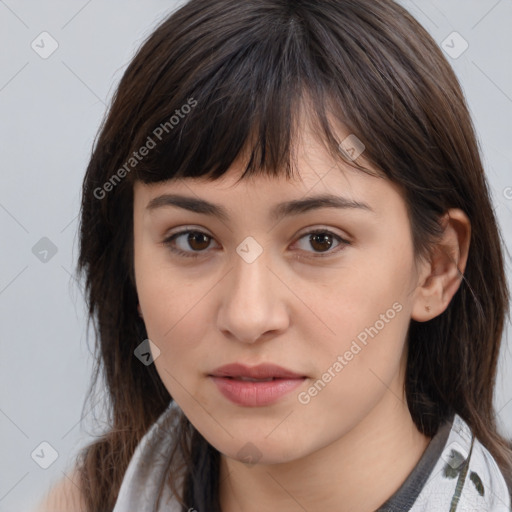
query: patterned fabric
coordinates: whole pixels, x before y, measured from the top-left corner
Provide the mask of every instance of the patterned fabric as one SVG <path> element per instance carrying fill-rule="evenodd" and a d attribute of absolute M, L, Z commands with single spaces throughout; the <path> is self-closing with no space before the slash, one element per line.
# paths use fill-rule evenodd
<path fill-rule="evenodd" d="M 508 512 L 512 511 L 510 495 L 503 476 L 494 459 L 488 451 L 473 435 L 470 429 L 460 416 L 455 415 L 452 423 L 444 426 L 432 440 L 424 455 L 406 481 L 390 500 L 380 507 L 377 512 L 428 512 L 432 511 L 459 512 Z M 415 488 L 410 483 L 419 478 L 424 480 L 421 486 Z M 422 475 L 422 466 L 428 466 L 430 470 L 427 474 Z M 440 438 L 445 442 L 439 443 Z M 439 451 L 435 446 L 437 442 Z"/>
<path fill-rule="evenodd" d="M 441 427 L 415 468 L 397 492 L 375 512 L 512 512 L 511 498 L 503 476 L 491 454 L 473 435 L 468 425 L 456 414 L 452 421 Z M 173 432 L 182 410 L 172 401 L 168 408 L 145 435 L 135 451 L 124 477 L 114 512 L 181 512 L 181 508 L 168 486 L 165 486 L 160 506 L 156 509 L 156 500 L 159 486 L 167 476 L 166 463 L 169 459 Z M 182 479 L 178 484 L 183 485 Z"/>

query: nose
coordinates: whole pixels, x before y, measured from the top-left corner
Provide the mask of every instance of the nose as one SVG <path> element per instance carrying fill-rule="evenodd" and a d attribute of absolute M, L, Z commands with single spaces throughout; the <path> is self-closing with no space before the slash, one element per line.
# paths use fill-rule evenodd
<path fill-rule="evenodd" d="M 262 253 L 255 261 L 249 263 L 237 255 L 234 259 L 234 268 L 228 274 L 221 288 L 221 299 L 217 319 L 218 328 L 225 336 L 243 343 L 253 344 L 262 338 L 271 334 L 276 335 L 285 330 L 289 324 L 289 314 L 286 301 L 286 289 L 269 264 L 268 259 Z"/>

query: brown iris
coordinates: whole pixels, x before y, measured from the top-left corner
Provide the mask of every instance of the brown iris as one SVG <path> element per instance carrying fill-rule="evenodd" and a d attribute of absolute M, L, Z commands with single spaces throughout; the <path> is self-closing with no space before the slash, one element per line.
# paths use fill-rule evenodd
<path fill-rule="evenodd" d="M 192 249 L 200 251 L 208 248 L 210 241 L 210 237 L 204 233 L 196 232 L 190 232 L 187 238 L 187 241 Z M 197 242 L 198 245 L 193 245 Z"/>
<path fill-rule="evenodd" d="M 332 244 L 332 235 L 325 233 L 317 233 L 310 235 L 310 242 L 313 248 L 318 251 L 323 252 L 331 248 Z"/>

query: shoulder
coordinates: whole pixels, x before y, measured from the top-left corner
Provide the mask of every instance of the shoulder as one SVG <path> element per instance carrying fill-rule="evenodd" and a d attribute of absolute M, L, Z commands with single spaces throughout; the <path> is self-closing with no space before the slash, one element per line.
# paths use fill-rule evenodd
<path fill-rule="evenodd" d="M 73 472 L 65 476 L 53 486 L 39 503 L 33 512 L 85 512 L 85 507 L 82 498 L 82 494 L 79 485 L 78 473 L 75 469 Z"/>
<path fill-rule="evenodd" d="M 123 512 L 145 510 L 149 510 L 148 505 L 155 506 L 155 499 L 162 490 L 161 506 L 158 510 L 165 510 L 169 512 L 181 511 L 181 507 L 169 486 L 162 483 L 168 480 L 170 474 L 174 475 L 173 479 L 178 489 L 182 489 L 184 476 L 182 472 L 185 467 L 179 450 L 175 451 L 176 443 L 176 429 L 180 420 L 183 416 L 181 409 L 173 402 L 161 415 L 146 433 L 137 446 L 123 478 L 115 506 L 114 512 Z"/>
<path fill-rule="evenodd" d="M 488 499 L 491 505 L 498 507 L 503 507 L 503 510 L 509 511 L 512 506 L 511 496 L 505 479 L 495 459 L 485 446 L 481 444 L 479 440 L 475 438 L 473 453 L 469 466 L 469 478 L 474 486 L 483 494 L 488 491 Z"/>
<path fill-rule="evenodd" d="M 457 510 L 466 511 L 510 512 L 511 498 L 504 477 L 491 453 L 479 441 L 464 420 L 460 416 L 455 415 L 448 438 L 443 448 L 436 465 L 413 507 L 410 512 L 424 512 L 430 510 L 452 509 L 458 503 Z"/>

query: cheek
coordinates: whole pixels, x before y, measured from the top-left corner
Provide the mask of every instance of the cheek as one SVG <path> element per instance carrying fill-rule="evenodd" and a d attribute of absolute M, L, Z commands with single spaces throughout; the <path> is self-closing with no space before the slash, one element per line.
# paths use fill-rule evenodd
<path fill-rule="evenodd" d="M 192 309 L 195 302 L 189 288 L 178 271 L 173 271 L 165 257 L 165 251 L 153 246 L 154 242 L 147 237 L 136 238 L 135 243 L 134 260 L 136 283 L 138 299 L 144 314 L 144 320 L 149 335 L 153 336 L 156 341 L 162 342 L 173 333 L 175 325 L 181 317 L 185 318 L 188 311 Z"/>
<path fill-rule="evenodd" d="M 367 256 L 350 265 L 350 272 L 340 272 L 338 280 L 319 287 L 313 295 L 309 291 L 309 297 L 328 329 L 321 329 L 326 333 L 317 339 L 316 358 L 320 381 L 318 386 L 324 398 L 317 401 L 328 407 L 343 404 L 353 410 L 359 402 L 363 407 L 381 394 L 391 382 L 398 371 L 405 344 L 410 318 L 409 282 L 413 266 L 412 255 L 405 246 L 400 254 L 386 256 L 382 251 L 379 257 Z"/>
<path fill-rule="evenodd" d="M 184 408 L 190 401 L 190 397 L 198 395 L 197 382 L 197 375 L 200 369 L 207 368 L 208 362 L 208 352 L 201 351 L 201 341 L 207 337 L 206 326 L 212 324 L 206 321 L 204 310 L 204 302 L 197 299 L 191 292 L 185 293 L 173 293 L 174 287 L 162 285 L 160 278 L 152 283 L 148 282 L 143 294 L 145 307 L 144 319 L 149 339 L 159 347 L 161 353 L 154 363 L 157 371 L 164 385 L 173 398 Z"/>
<path fill-rule="evenodd" d="M 160 275 L 155 279 L 146 281 L 140 288 L 139 297 L 144 313 L 144 320 L 149 337 L 170 357 L 164 359 L 174 360 L 173 354 L 183 357 L 193 358 L 204 332 L 206 326 L 212 324 L 206 318 L 208 303 L 208 297 L 202 296 L 190 287 L 183 287 L 178 283 L 167 280 Z"/>
<path fill-rule="evenodd" d="M 393 340 L 403 329 L 403 323 L 408 324 L 407 313 L 410 300 L 410 276 L 413 270 L 412 259 L 405 256 L 400 258 L 380 256 L 380 250 L 376 256 L 356 254 L 353 262 L 347 263 L 346 267 L 325 277 L 324 282 L 318 281 L 312 287 L 310 282 L 303 282 L 303 289 L 298 291 L 299 296 L 307 297 L 307 302 L 323 321 L 326 328 L 322 330 L 325 341 L 332 340 L 332 349 L 348 350 L 351 340 L 359 336 L 363 343 L 368 329 L 375 325 L 381 337 L 385 338 L 384 333 L 388 333 Z"/>
<path fill-rule="evenodd" d="M 311 357 L 318 371 L 316 377 L 298 398 L 310 429 L 323 431 L 328 435 L 336 436 L 341 431 L 348 431 L 370 412 L 388 392 L 401 396 L 396 384 L 404 349 L 409 320 L 406 308 L 398 301 L 393 302 L 394 295 L 374 289 L 370 299 L 362 294 L 351 301 L 345 301 L 346 309 L 341 311 L 332 324 L 336 334 L 324 337 L 315 347 L 311 347 Z"/>
<path fill-rule="evenodd" d="M 194 409 L 195 400 L 190 397 L 199 397 L 201 381 L 198 376 L 212 368 L 213 362 L 209 360 L 213 353 L 204 345 L 212 331 L 212 308 L 208 290 L 212 287 L 204 285 L 204 280 L 191 279 L 163 265 L 142 265 L 142 258 L 137 280 L 139 300 L 144 313 L 144 320 L 148 337 L 160 350 L 160 354 L 155 360 L 155 367 L 164 385 L 173 398 L 186 410 Z"/>

